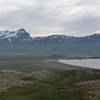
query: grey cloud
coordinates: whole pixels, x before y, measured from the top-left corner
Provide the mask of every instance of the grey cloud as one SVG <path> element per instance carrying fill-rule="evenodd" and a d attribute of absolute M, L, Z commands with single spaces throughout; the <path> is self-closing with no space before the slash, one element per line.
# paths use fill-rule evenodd
<path fill-rule="evenodd" d="M 76 36 L 77 34 L 78 33 L 83 34 L 89 34 L 90 32 L 90 34 L 96 31 L 96 30 L 100 30 L 100 18 L 92 15 L 88 15 L 90 16 L 81 16 L 80 18 L 72 20 L 73 21 L 66 22 L 64 25 L 65 29 L 65 33 L 67 30 L 68 32 L 77 33 L 75 34 Z"/>
<path fill-rule="evenodd" d="M 0 17 L 0 27 L 8 27 L 8 29 L 16 29 L 22 27 L 24 27 L 32 33 L 34 34 L 37 33 L 38 35 L 41 34 L 47 34 L 51 32 L 64 32 L 64 34 L 68 35 L 69 33 L 72 34 L 76 35 L 79 34 L 87 34 L 92 33 L 99 30 L 100 26 L 100 16 L 97 16 L 97 11 L 96 13 L 95 8 L 94 11 L 90 10 L 87 10 L 91 3 L 91 8 L 93 5 L 93 9 L 95 4 L 97 0 L 93 1 L 89 0 L 88 1 L 84 0 L 76 0 L 71 2 L 73 3 L 68 3 L 72 1 L 68 0 L 61 0 L 63 1 L 57 0 L 50 0 L 52 1 L 46 0 L 35 0 L 37 1 L 35 5 L 31 7 L 23 9 L 22 10 L 10 13 L 9 12 L 6 16 Z M 83 8 L 79 10 L 79 11 L 72 14 L 68 12 L 73 12 L 73 10 L 78 10 L 77 7 Z M 77 34 L 74 34 L 75 33 Z"/>

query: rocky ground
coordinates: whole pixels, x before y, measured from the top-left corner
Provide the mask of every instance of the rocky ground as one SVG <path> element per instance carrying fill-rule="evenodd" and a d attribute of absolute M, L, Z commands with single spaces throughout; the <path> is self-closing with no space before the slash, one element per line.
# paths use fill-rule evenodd
<path fill-rule="evenodd" d="M 40 70 L 29 72 L 25 72 L 14 70 L 1 70 L 0 73 L 0 92 L 7 90 L 9 88 L 15 87 L 18 86 L 20 87 L 27 84 L 30 85 L 35 83 L 39 81 L 46 80 L 50 79 L 52 77 L 53 80 L 55 77 L 55 73 L 51 71 L 46 70 L 42 70 L 38 71 Z M 56 76 L 57 78 L 57 73 Z"/>
<path fill-rule="evenodd" d="M 38 67 L 42 66 L 44 66 L 44 68 L 36 69 L 23 70 L 10 70 L 12 69 L 6 70 L 0 70 L 0 100 L 41 100 L 39 99 L 46 100 L 86 100 L 100 100 L 100 72 L 99 70 L 85 69 L 81 69 L 79 68 L 73 69 L 73 67 L 66 69 L 66 65 L 57 63 L 57 62 L 46 61 L 46 62 L 41 64 L 39 63 L 34 64 Z M 56 69 L 58 65 L 58 69 L 56 71 Z M 62 70 L 61 68 L 62 66 Z"/>

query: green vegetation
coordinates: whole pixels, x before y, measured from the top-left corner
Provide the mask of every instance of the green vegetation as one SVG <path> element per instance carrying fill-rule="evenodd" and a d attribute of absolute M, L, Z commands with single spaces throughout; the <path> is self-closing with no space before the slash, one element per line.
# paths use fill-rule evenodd
<path fill-rule="evenodd" d="M 63 94 L 60 89 L 61 87 L 59 86 L 67 85 L 69 89 L 69 86 L 71 86 L 70 81 L 66 79 L 57 79 L 59 80 L 48 81 L 50 80 L 46 81 L 41 81 L 36 84 L 28 86 L 18 87 L 13 88 L 8 90 L 9 91 L 5 93 L 5 92 L 0 95 L 0 100 L 66 100 L 68 97 L 68 100 L 69 100 L 70 97 Z M 74 100 L 74 99 L 75 98 L 71 99 Z"/>
<path fill-rule="evenodd" d="M 76 76 L 77 72 L 78 71 L 72 70 L 70 71 L 65 71 L 64 73 L 60 73 L 60 77 L 55 79 L 56 80 L 52 79 L 51 79 L 39 81 L 36 83 L 32 85 L 25 85 L 21 87 L 15 87 L 8 89 L 8 91 L 4 92 L 3 91 L 0 95 L 0 100 L 91 100 L 93 99 L 89 99 L 89 95 L 87 95 L 85 90 L 80 88 L 79 86 L 78 89 L 76 85 L 75 84 L 74 77 Z"/>

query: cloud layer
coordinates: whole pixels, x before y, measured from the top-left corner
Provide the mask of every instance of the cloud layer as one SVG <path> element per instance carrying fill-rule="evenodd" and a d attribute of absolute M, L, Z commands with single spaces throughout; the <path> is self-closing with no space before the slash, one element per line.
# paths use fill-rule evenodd
<path fill-rule="evenodd" d="M 36 35 L 45 35 L 55 33 L 63 33 L 67 35 L 75 35 L 77 36 L 91 34 L 100 31 L 100 10 L 99 12 L 100 6 L 100 1 L 98 0 L 72 0 L 74 1 L 68 0 L 0 0 L 0 29 L 3 30 L 8 29 L 15 30 L 22 27 L 27 29 L 33 36 Z"/>

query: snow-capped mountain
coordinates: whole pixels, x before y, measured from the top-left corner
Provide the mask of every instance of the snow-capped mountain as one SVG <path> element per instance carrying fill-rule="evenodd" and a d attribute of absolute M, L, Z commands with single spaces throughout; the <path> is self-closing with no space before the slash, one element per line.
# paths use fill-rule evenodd
<path fill-rule="evenodd" d="M 30 34 L 27 32 L 26 31 L 26 30 L 22 28 L 23 29 L 20 29 L 16 31 L 0 31 L 0 43 L 5 43 L 3 44 L 8 43 L 6 44 L 13 43 L 11 44 L 16 43 L 20 43 L 30 40 L 31 38 Z"/>
<path fill-rule="evenodd" d="M 26 32 L 25 29 L 20 29 L 17 31 L 0 31 L 0 39 L 11 38 L 21 38 L 19 37 L 24 38 L 28 38 L 29 37 L 29 33 Z"/>

